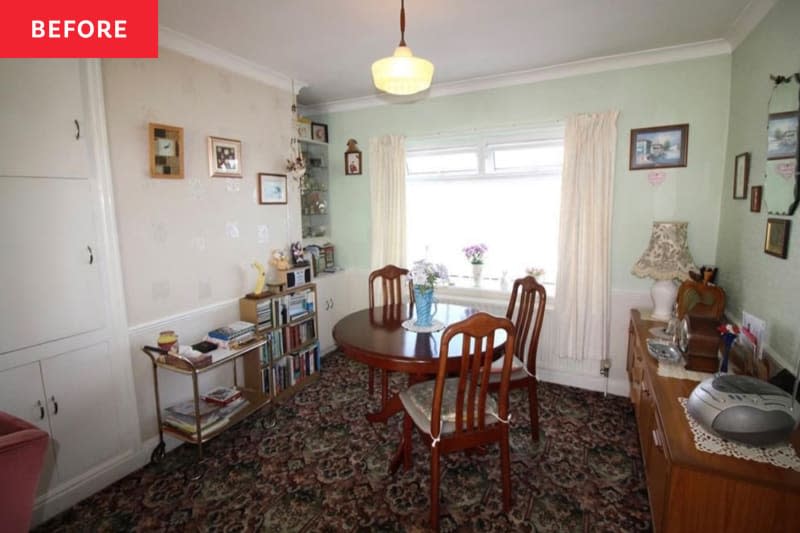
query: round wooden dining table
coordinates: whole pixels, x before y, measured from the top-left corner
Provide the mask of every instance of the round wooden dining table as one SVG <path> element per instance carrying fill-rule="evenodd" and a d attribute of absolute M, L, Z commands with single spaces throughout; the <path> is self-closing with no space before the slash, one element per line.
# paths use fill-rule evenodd
<path fill-rule="evenodd" d="M 452 304 L 439 303 L 433 319 L 444 323 L 444 328 L 432 333 L 419 333 L 405 329 L 402 323 L 413 316 L 413 306 L 406 304 L 380 306 L 361 310 L 346 316 L 334 326 L 333 336 L 340 349 L 351 359 L 385 371 L 404 373 L 408 375 L 409 385 L 429 378 L 438 372 L 441 336 L 446 326 L 461 321 L 478 312 L 475 308 Z M 372 422 L 384 422 L 403 409 L 398 394 L 388 395 L 388 379 L 382 381 L 382 398 L 386 398 L 380 411 L 368 414 L 367 419 Z M 461 355 L 461 342 L 457 336 L 453 341 L 458 344 L 450 347 L 448 359 L 452 361 L 448 370 L 458 370 L 458 359 Z M 497 347 L 506 341 L 504 332 L 498 332 L 495 341 Z"/>

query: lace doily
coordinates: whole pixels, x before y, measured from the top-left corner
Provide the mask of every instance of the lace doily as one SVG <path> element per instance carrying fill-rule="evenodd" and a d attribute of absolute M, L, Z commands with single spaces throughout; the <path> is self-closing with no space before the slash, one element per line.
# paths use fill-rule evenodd
<path fill-rule="evenodd" d="M 437 320 L 433 320 L 431 326 L 417 326 L 414 318 L 403 321 L 401 326 L 408 331 L 423 333 L 429 333 L 438 331 L 444 328 L 445 326 L 443 322 Z"/>
<path fill-rule="evenodd" d="M 712 434 L 699 425 L 689 413 L 687 407 L 687 398 L 678 398 L 693 434 L 696 448 L 704 452 L 734 457 L 764 463 L 768 463 L 778 467 L 791 469 L 800 472 L 800 460 L 791 444 L 782 444 L 765 447 L 754 447 L 725 440 Z"/>
<path fill-rule="evenodd" d="M 714 374 L 685 369 L 681 364 L 671 364 L 659 361 L 657 373 L 659 376 L 671 378 L 692 380 L 693 381 L 702 381 L 712 376 Z"/>

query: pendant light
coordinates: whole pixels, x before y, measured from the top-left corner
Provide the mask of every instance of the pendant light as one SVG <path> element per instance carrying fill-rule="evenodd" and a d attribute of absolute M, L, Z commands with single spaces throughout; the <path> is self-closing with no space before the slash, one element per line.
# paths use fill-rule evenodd
<path fill-rule="evenodd" d="M 429 61 L 418 57 L 414 57 L 411 50 L 406 44 L 404 39 L 405 23 L 404 0 L 401 0 L 400 22 L 401 36 L 400 42 L 393 55 L 376 61 L 372 65 L 372 74 L 375 87 L 384 92 L 395 95 L 410 95 L 428 89 L 431 83 L 434 70 L 433 64 Z"/>

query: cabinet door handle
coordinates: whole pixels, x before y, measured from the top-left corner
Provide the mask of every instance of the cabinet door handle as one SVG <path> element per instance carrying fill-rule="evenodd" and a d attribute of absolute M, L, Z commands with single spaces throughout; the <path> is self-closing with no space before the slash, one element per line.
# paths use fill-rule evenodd
<path fill-rule="evenodd" d="M 660 449 L 662 446 L 661 438 L 659 433 L 657 429 L 653 429 L 652 431 L 652 435 L 655 446 Z"/>
<path fill-rule="evenodd" d="M 45 418 L 45 409 L 40 399 L 37 402 L 37 406 L 39 407 L 40 415 L 39 419 L 42 420 Z"/>
<path fill-rule="evenodd" d="M 90 265 L 93 264 L 94 257 L 93 255 L 93 251 L 91 247 L 87 245 L 87 249 L 89 254 L 89 263 Z"/>
<path fill-rule="evenodd" d="M 331 298 L 330 301 L 330 308 L 333 309 L 334 307 L 334 303 L 335 303 L 333 298 Z"/>
<path fill-rule="evenodd" d="M 59 406 L 58 408 L 58 403 L 53 395 L 52 397 L 51 395 L 51 401 L 53 404 L 53 414 L 56 415 L 58 414 Z"/>
<path fill-rule="evenodd" d="M 80 139 L 80 125 L 77 119 L 74 119 L 74 123 L 76 127 L 76 132 L 75 139 L 78 140 Z"/>

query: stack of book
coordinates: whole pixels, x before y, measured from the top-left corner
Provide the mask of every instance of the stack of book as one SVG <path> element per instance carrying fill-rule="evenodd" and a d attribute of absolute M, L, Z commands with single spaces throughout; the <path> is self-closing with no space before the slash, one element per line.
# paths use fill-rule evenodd
<path fill-rule="evenodd" d="M 230 421 L 231 417 L 247 405 L 248 401 L 240 395 L 224 404 L 211 401 L 199 400 L 199 412 L 201 432 L 207 434 L 226 425 Z M 165 409 L 162 420 L 167 430 L 171 430 L 179 434 L 193 438 L 197 438 L 197 420 L 193 400 L 188 400 Z"/>
<path fill-rule="evenodd" d="M 214 329 L 208 333 L 209 340 L 216 343 L 225 348 L 232 348 L 248 342 L 254 338 L 255 334 L 255 325 L 251 322 L 237 321 L 226 326 Z"/>

